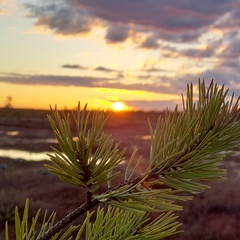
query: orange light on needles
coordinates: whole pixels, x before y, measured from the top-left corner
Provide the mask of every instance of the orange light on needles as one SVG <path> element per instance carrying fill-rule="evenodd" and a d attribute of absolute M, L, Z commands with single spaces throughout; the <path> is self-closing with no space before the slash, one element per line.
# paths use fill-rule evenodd
<path fill-rule="evenodd" d="M 125 105 L 121 102 L 114 102 L 112 105 L 112 106 L 115 111 L 122 111 L 125 107 Z"/>

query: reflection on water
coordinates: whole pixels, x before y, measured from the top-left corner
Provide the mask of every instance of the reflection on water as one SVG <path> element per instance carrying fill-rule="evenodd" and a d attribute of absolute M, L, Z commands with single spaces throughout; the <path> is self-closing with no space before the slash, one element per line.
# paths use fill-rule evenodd
<path fill-rule="evenodd" d="M 36 161 L 49 160 L 49 157 L 46 155 L 48 154 L 52 154 L 52 152 L 38 152 L 40 153 L 26 151 L 18 150 L 5 150 L 0 149 L 0 157 L 5 157 L 13 159 L 21 159 L 29 161 Z M 101 160 L 98 160 L 96 164 L 99 164 Z M 121 165 L 125 163 L 125 161 L 123 161 L 120 163 Z"/>
<path fill-rule="evenodd" d="M 0 157 L 5 157 L 15 159 L 22 159 L 30 161 L 35 161 L 48 160 L 49 158 L 46 154 L 51 152 L 33 152 L 17 150 L 5 150 L 0 149 Z"/>
<path fill-rule="evenodd" d="M 15 136 L 19 135 L 20 132 L 18 131 L 8 131 L 6 134 L 9 136 Z"/>

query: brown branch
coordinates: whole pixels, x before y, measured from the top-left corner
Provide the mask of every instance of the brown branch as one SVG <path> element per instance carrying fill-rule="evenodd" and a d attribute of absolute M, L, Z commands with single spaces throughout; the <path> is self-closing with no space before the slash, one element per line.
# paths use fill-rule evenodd
<path fill-rule="evenodd" d="M 80 156 L 78 151 L 77 154 L 77 160 L 79 164 L 82 169 L 83 180 L 81 181 L 86 182 L 90 180 L 92 176 L 91 175 L 91 170 L 89 169 L 89 165 L 84 163 L 83 159 Z M 90 184 L 88 187 L 89 187 L 92 185 Z M 86 147 L 85 150 L 86 152 Z M 85 153 L 84 154 L 85 156 Z"/>
<path fill-rule="evenodd" d="M 48 240 L 63 229 L 74 220 L 80 216 L 81 215 L 92 209 L 92 208 L 96 206 L 100 203 L 98 200 L 94 199 L 92 199 L 92 194 L 89 192 L 87 192 L 87 201 L 83 204 L 67 215 L 62 219 L 59 221 L 52 227 L 41 236 L 42 237 L 37 238 L 37 240 Z"/>

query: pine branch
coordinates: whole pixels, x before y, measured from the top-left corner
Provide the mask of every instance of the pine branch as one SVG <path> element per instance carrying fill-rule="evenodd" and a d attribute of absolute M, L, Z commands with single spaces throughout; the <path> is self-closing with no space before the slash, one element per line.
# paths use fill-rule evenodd
<path fill-rule="evenodd" d="M 48 240 L 66 227 L 72 222 L 79 217 L 92 209 L 97 206 L 101 203 L 97 198 L 93 199 L 93 196 L 91 192 L 87 192 L 87 201 L 64 217 L 55 224 L 47 231 L 41 236 L 36 240 Z M 123 187 L 127 185 L 131 188 L 133 187 L 135 188 L 140 184 L 144 181 L 142 180 L 156 176 L 154 175 L 150 175 L 146 178 L 146 176 L 139 175 L 139 176 L 128 182 L 124 182 L 112 189 L 110 189 L 105 193 L 108 194 L 110 190 L 111 191 L 116 191 Z M 108 201 L 112 200 L 111 196 L 108 200 Z M 117 197 L 114 199 L 118 201 Z"/>
<path fill-rule="evenodd" d="M 97 199 L 93 199 L 93 196 L 91 192 L 87 192 L 87 201 L 64 217 L 55 224 L 47 231 L 41 236 L 36 240 L 48 240 L 66 227 L 72 222 L 79 217 L 92 209 L 97 206 L 102 202 Z M 125 181 L 114 188 L 108 190 L 105 194 L 107 194 L 111 191 L 116 191 L 123 187 L 127 185 L 129 186 L 129 189 L 135 188 L 145 180 L 156 177 L 156 175 L 152 174 L 151 176 L 151 174 L 146 177 L 147 176 L 140 175 L 137 177 L 128 182 Z M 106 201 L 110 201 L 114 199 L 116 201 L 120 201 L 116 198 L 108 197 L 110 198 Z"/>

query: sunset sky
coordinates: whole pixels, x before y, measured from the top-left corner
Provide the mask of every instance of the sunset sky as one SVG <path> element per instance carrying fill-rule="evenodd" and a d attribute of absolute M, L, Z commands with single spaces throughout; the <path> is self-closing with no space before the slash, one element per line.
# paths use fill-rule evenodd
<path fill-rule="evenodd" d="M 211 79 L 220 84 L 224 84 L 240 96 L 240 0 L 119 0 L 0 0 L 0 107 L 4 107 L 8 97 L 12 97 L 12 104 L 14 108 L 35 108 L 48 109 L 50 105 L 56 105 L 60 108 L 74 108 L 79 100 L 83 103 L 89 102 L 89 108 L 111 109 L 114 102 L 123 102 L 127 110 L 161 110 L 167 107 L 173 108 L 176 104 L 181 103 L 181 93 L 185 93 L 187 82 L 197 84 L 199 77 L 209 83 Z"/>

